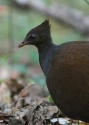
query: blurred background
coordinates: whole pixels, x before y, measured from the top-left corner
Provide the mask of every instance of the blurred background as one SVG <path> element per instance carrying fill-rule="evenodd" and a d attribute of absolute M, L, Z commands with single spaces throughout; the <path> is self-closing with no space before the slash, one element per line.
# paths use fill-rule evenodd
<path fill-rule="evenodd" d="M 18 44 L 22 41 L 29 30 L 42 23 L 45 19 L 49 19 L 51 26 L 51 33 L 53 41 L 56 44 L 61 44 L 65 42 L 71 41 L 88 40 L 89 38 L 89 5 L 88 1 L 82 0 L 35 0 L 37 1 L 31 0 L 0 0 L 0 83 L 8 79 L 12 79 L 21 80 L 25 82 L 25 83 L 34 82 L 37 84 L 42 85 L 40 86 L 45 87 L 45 78 L 43 74 L 39 65 L 38 53 L 36 48 L 33 46 L 25 46 L 20 49 L 18 49 Z"/>

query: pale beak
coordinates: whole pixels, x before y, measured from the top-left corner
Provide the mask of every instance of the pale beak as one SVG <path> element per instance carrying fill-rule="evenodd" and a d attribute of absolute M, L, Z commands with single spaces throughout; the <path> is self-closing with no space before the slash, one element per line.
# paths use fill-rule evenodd
<path fill-rule="evenodd" d="M 24 47 L 23 46 L 28 44 L 28 42 L 24 40 L 23 42 L 18 45 L 18 48 Z"/>

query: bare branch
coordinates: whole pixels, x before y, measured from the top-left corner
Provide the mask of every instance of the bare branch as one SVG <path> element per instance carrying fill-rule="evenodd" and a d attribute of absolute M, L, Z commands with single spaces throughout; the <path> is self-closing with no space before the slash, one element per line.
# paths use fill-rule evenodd
<path fill-rule="evenodd" d="M 33 9 L 47 16 L 52 18 L 65 24 L 70 26 L 81 33 L 81 34 L 88 35 L 89 33 L 89 15 L 85 15 L 82 11 L 69 7 L 65 5 L 59 4 L 55 2 L 54 1 L 51 5 L 47 6 L 42 2 L 39 0 L 37 0 L 37 2 L 32 1 L 34 0 L 30 0 L 27 2 L 27 6 L 28 5 L 30 9 Z M 89 2 L 87 0 L 85 1 Z"/>

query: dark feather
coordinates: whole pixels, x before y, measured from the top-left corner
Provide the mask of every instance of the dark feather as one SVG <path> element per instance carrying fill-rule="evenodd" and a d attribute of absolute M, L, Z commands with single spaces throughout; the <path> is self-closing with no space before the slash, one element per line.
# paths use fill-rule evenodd
<path fill-rule="evenodd" d="M 51 95 L 55 103 L 59 108 L 66 116 L 76 120 L 81 120 L 87 122 L 89 122 L 89 42 L 81 41 L 77 41 L 65 43 L 61 45 L 56 45 L 52 43 L 52 39 L 50 33 L 50 25 L 48 20 L 47 20 L 43 22 L 43 23 L 29 31 L 29 32 L 24 40 L 19 46 L 20 47 L 24 46 L 25 45 L 34 45 L 37 47 L 39 54 L 39 59 L 41 67 L 45 75 L 48 88 Z M 35 37 L 32 40 L 32 37 L 33 33 Z"/>

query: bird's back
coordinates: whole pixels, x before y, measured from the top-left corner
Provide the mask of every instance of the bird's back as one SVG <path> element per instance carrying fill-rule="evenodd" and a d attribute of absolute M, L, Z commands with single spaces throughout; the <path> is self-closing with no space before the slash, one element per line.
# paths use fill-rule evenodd
<path fill-rule="evenodd" d="M 52 60 L 50 69 L 46 78 L 49 91 L 52 96 L 54 101 L 61 111 L 67 116 L 73 119 L 83 120 L 84 121 L 89 122 L 89 42 L 69 42 L 59 46 L 59 48 L 55 54 L 55 55 Z"/>

